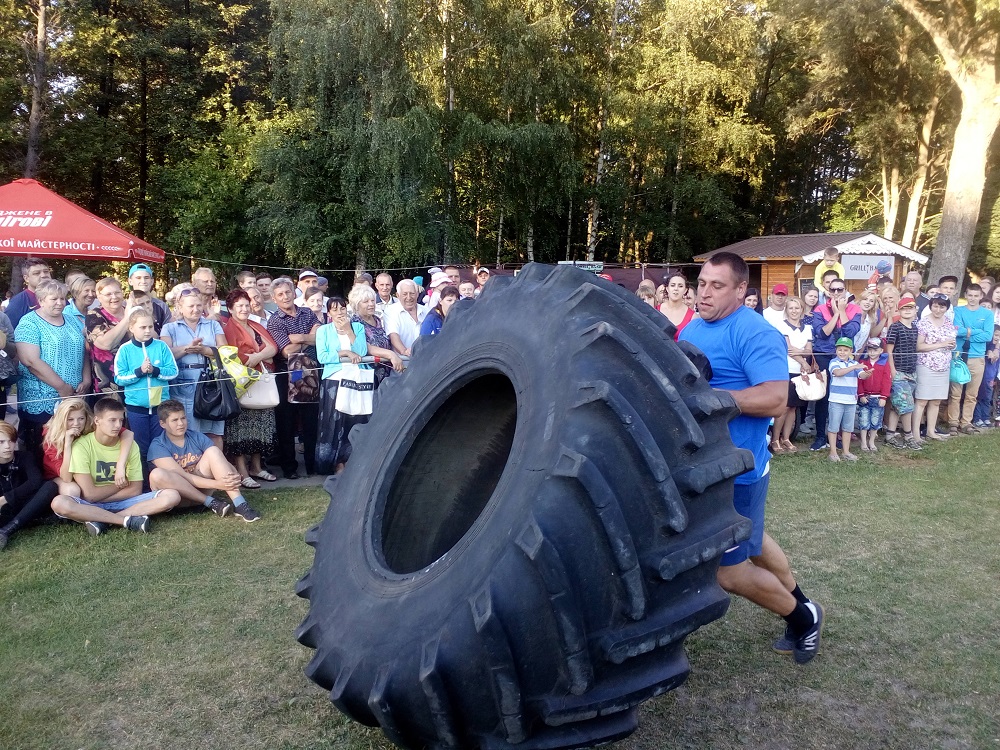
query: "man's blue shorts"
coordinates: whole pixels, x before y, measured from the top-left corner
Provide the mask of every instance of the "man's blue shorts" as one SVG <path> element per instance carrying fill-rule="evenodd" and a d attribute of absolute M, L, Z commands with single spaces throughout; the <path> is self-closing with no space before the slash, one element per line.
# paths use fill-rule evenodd
<path fill-rule="evenodd" d="M 100 508 L 108 511 L 114 513 L 125 510 L 143 501 L 155 498 L 159 491 L 153 491 L 133 497 L 111 502 L 98 503 L 90 502 L 78 497 L 73 497 L 76 503 L 83 505 Z"/>
<path fill-rule="evenodd" d="M 752 528 L 750 537 L 737 546 L 726 551 L 721 559 L 721 566 L 732 566 L 744 562 L 750 557 L 760 555 L 762 550 L 765 508 L 770 475 L 768 473 L 752 484 L 734 484 L 734 507 L 737 512 L 752 521 Z"/>

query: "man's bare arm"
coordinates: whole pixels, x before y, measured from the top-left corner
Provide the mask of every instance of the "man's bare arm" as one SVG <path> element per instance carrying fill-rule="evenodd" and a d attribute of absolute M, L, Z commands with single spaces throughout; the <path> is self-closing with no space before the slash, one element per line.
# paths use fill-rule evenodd
<path fill-rule="evenodd" d="M 754 417 L 776 417 L 782 415 L 787 406 L 788 390 L 788 380 L 770 381 L 745 389 L 728 391 L 733 397 L 742 414 Z"/>

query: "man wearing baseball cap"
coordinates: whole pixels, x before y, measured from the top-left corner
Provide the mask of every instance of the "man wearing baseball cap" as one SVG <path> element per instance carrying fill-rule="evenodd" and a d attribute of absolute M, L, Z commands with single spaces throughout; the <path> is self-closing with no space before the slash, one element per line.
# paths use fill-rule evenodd
<path fill-rule="evenodd" d="M 295 291 L 295 304 L 299 306 L 304 306 L 305 304 L 303 295 L 306 289 L 313 286 L 317 286 L 318 275 L 316 271 L 307 267 L 302 269 L 298 275 L 298 280 Z"/>
<path fill-rule="evenodd" d="M 768 305 L 763 311 L 763 317 L 773 326 L 780 330 L 783 324 L 785 305 L 788 294 L 788 288 L 786 284 L 778 283 L 773 286 Z"/>
<path fill-rule="evenodd" d="M 147 263 L 136 263 L 130 267 L 128 275 L 128 283 L 132 291 L 141 291 L 147 293 L 152 298 L 154 327 L 158 337 L 163 326 L 172 319 L 168 306 L 154 294 L 154 277 L 152 268 Z"/>
<path fill-rule="evenodd" d="M 474 295 L 477 299 L 482 292 L 483 288 L 490 278 L 491 277 L 489 269 L 485 267 L 480 267 L 476 272 L 476 281 L 479 283 L 474 292 Z"/>

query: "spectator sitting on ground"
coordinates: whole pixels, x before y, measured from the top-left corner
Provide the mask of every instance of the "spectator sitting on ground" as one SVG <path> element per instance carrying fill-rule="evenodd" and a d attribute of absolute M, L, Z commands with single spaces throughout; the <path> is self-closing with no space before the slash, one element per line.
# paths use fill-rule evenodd
<path fill-rule="evenodd" d="M 150 529 L 149 516 L 171 510 L 181 502 L 181 495 L 174 490 L 160 488 L 161 473 L 155 470 L 150 473 L 151 492 L 142 493 L 143 478 L 138 446 L 132 444 L 127 462 L 126 483 L 122 488 L 116 484 L 114 474 L 121 448 L 121 432 L 125 414 L 124 406 L 113 397 L 103 397 L 95 404 L 94 431 L 74 441 L 70 466 L 74 481 L 80 488 L 81 496 L 59 494 L 50 504 L 54 512 L 61 517 L 83 523 L 91 535 L 100 535 L 111 525 L 118 525 L 133 531 L 147 533 Z"/>
<path fill-rule="evenodd" d="M 17 451 L 17 430 L 11 425 L 0 420 L 0 550 L 5 548 L 11 536 L 19 530 L 49 512 L 50 504 L 59 491 L 54 482 L 45 481 L 30 450 Z"/>
<path fill-rule="evenodd" d="M 80 496 L 80 489 L 73 479 L 71 467 L 72 446 L 76 439 L 93 431 L 93 418 L 89 408 L 83 398 L 69 398 L 60 402 L 52 417 L 42 429 L 41 461 L 43 478 L 56 482 L 59 494 Z M 120 435 L 120 449 L 114 476 L 116 486 L 123 487 L 127 482 L 127 463 L 135 433 L 125 428 Z"/>
<path fill-rule="evenodd" d="M 175 490 L 187 505 L 204 505 L 222 518 L 232 512 L 247 522 L 258 521 L 262 516 L 247 503 L 241 492 L 242 477 L 239 471 L 227 461 L 222 451 L 205 434 L 189 429 L 184 405 L 176 400 L 167 400 L 157 410 L 163 433 L 151 443 L 148 459 L 161 473 L 159 483 Z M 204 491 L 224 490 L 232 502 L 232 506 Z"/>
<path fill-rule="evenodd" d="M 154 319 L 151 313 L 138 308 L 131 315 L 129 321 L 130 340 L 120 346 L 114 362 L 115 382 L 124 389 L 124 397 L 130 425 L 140 449 L 140 456 L 145 467 L 150 443 L 162 432 L 156 410 L 163 401 L 169 398 L 169 383 L 178 376 L 178 366 L 170 349 L 164 342 L 154 338 Z"/>
<path fill-rule="evenodd" d="M 458 288 L 449 284 L 438 289 L 439 302 L 432 310 L 428 312 L 421 325 L 420 336 L 432 336 L 439 333 L 451 308 L 459 298 Z"/>

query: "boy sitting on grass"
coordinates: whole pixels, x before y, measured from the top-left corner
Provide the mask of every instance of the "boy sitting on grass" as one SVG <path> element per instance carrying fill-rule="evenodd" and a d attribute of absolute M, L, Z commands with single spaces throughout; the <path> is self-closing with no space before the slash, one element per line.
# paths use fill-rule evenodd
<path fill-rule="evenodd" d="M 56 515 L 83 523 L 91 535 L 98 536 L 114 524 L 133 531 L 147 533 L 150 529 L 149 516 L 169 511 L 181 502 L 181 495 L 174 490 L 162 487 L 157 480 L 162 478 L 162 472 L 155 472 L 150 475 L 151 492 L 142 493 L 143 478 L 138 445 L 132 443 L 126 464 L 126 486 L 118 487 L 115 482 L 115 472 L 119 457 L 122 429 L 125 413 L 124 406 L 114 397 L 103 397 L 96 403 L 94 411 L 94 431 L 76 439 L 73 443 L 70 468 L 74 482 L 80 487 L 81 497 L 59 494 L 52 501 L 51 506 Z"/>
<path fill-rule="evenodd" d="M 166 400 L 157 409 L 160 425 L 165 431 L 151 442 L 147 459 L 166 476 L 161 478 L 162 484 L 179 492 L 186 505 L 201 504 L 223 517 L 233 512 L 247 522 L 258 521 L 262 516 L 247 503 L 241 492 L 242 477 L 238 470 L 227 461 L 222 451 L 205 434 L 189 429 L 184 404 L 175 400 Z M 214 498 L 210 493 L 215 490 L 224 490 L 233 504 Z"/>

